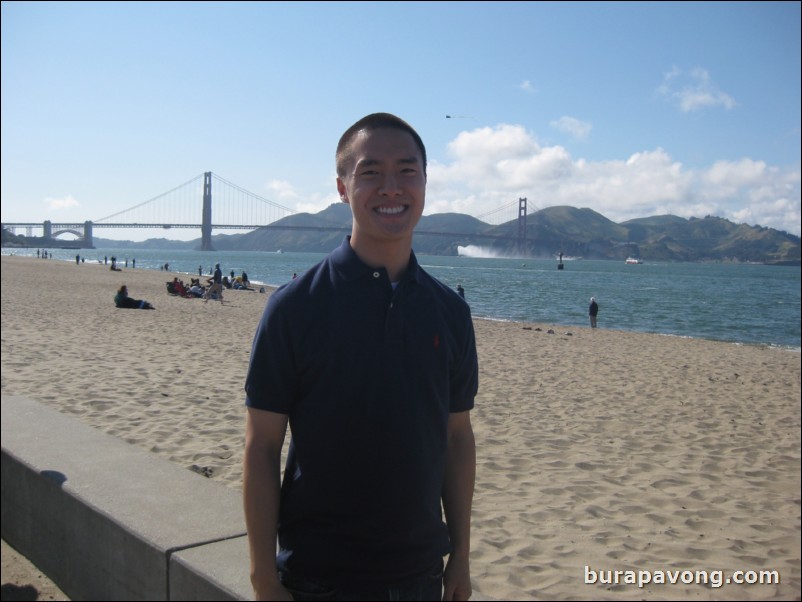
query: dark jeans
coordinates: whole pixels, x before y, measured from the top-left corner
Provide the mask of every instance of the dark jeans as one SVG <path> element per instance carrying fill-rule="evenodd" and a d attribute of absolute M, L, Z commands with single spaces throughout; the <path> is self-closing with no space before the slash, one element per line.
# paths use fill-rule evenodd
<path fill-rule="evenodd" d="M 282 583 L 296 601 L 440 601 L 442 596 L 443 565 L 441 561 L 427 573 L 397 585 L 378 588 L 368 591 L 352 591 L 336 589 L 313 580 L 280 574 Z"/>

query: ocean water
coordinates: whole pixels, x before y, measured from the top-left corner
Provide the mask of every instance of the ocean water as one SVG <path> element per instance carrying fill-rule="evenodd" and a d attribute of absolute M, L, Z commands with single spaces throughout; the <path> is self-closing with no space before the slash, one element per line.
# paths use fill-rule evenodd
<path fill-rule="evenodd" d="M 493 319 L 547 323 L 565 327 L 588 326 L 587 309 L 591 295 L 599 302 L 599 327 L 752 344 L 763 344 L 799 349 L 801 336 L 800 268 L 741 264 L 660 263 L 626 264 L 622 261 L 564 260 L 564 270 L 557 270 L 557 260 L 544 260 L 474 257 L 418 256 L 419 262 L 430 273 L 451 287 L 462 284 L 474 316 Z M 103 261 L 104 256 L 116 256 L 122 266 L 136 258 L 136 268 L 158 269 L 167 262 L 171 270 L 197 275 L 200 267 L 204 275 L 209 275 L 215 263 L 220 263 L 224 274 L 246 272 L 253 283 L 281 285 L 321 260 L 324 254 L 284 252 L 204 252 L 181 250 L 137 250 L 108 248 L 79 251 L 87 262 Z M 52 249 L 54 260 L 75 261 L 76 250 Z M 36 255 L 36 249 L 4 249 L 1 254 Z"/>

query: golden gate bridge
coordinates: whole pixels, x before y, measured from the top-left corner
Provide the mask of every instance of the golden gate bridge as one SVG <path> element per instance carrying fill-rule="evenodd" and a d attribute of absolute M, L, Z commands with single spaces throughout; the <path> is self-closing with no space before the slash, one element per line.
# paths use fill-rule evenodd
<path fill-rule="evenodd" d="M 251 230 L 268 228 L 291 230 L 344 231 L 343 224 L 302 226 L 285 223 L 284 218 L 297 214 L 297 211 L 248 191 L 210 172 L 206 172 L 155 197 L 102 218 L 80 222 L 3 222 L 2 227 L 13 233 L 23 227 L 28 237 L 41 228 L 43 238 L 54 239 L 65 234 L 75 236 L 85 248 L 93 248 L 94 231 L 98 229 L 132 228 L 185 229 L 201 229 L 201 250 L 212 251 L 212 230 Z M 421 230 L 419 235 L 445 236 L 460 235 L 478 238 L 518 238 L 519 248 L 524 249 L 526 238 L 527 198 L 519 199 L 473 218 L 496 225 L 517 220 L 517 229 L 511 229 L 508 236 Z M 200 223 L 198 219 L 199 199 L 201 206 Z"/>

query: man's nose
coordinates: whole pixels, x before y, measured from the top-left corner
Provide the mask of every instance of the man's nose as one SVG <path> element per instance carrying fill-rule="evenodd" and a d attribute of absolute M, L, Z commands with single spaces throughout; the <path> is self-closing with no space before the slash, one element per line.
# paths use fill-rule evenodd
<path fill-rule="evenodd" d="M 380 194 L 389 195 L 393 195 L 400 194 L 401 190 L 398 180 L 396 176 L 392 174 L 389 174 L 384 176 L 379 190 Z"/>

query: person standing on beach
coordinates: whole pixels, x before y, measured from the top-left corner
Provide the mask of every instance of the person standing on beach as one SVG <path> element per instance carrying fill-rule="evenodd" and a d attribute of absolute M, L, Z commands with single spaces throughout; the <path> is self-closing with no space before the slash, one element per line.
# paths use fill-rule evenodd
<path fill-rule="evenodd" d="M 222 273 L 219 262 L 217 265 L 216 263 L 211 283 L 204 297 L 205 301 L 208 302 L 209 298 L 219 299 L 223 303 L 223 294 Z"/>
<path fill-rule="evenodd" d="M 255 335 L 245 387 L 247 409 L 244 472 L 244 506 L 251 557 L 251 579 L 257 599 L 301 599 L 306 594 L 334 600 L 467 600 L 471 594 L 469 559 L 471 509 L 475 476 L 475 445 L 470 416 L 478 386 L 478 365 L 473 325 L 468 305 L 451 289 L 421 269 L 412 250 L 413 229 L 421 217 L 425 202 L 426 154 L 421 139 L 408 123 L 390 114 L 378 113 L 361 118 L 342 135 L 336 151 L 337 190 L 353 212 L 352 234 L 320 263 L 276 291 L 270 298 Z M 292 440 L 281 485 L 279 460 L 288 422 Z M 443 556 L 450 556 L 443 572 Z"/>
<path fill-rule="evenodd" d="M 595 297 L 591 297 L 590 300 L 589 310 L 588 310 L 590 321 L 591 328 L 596 328 L 597 324 L 597 318 L 599 307 L 595 299 Z"/>

